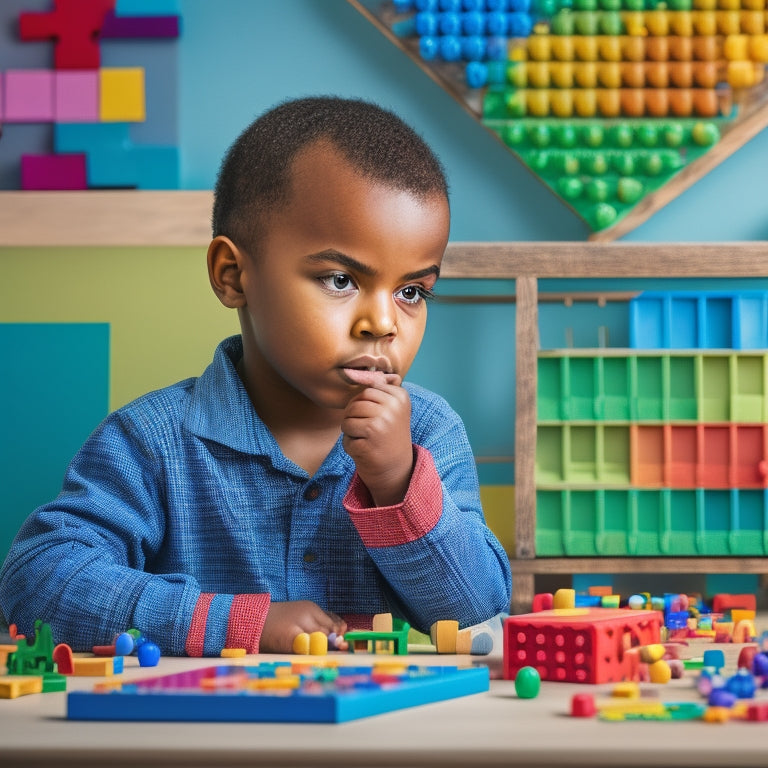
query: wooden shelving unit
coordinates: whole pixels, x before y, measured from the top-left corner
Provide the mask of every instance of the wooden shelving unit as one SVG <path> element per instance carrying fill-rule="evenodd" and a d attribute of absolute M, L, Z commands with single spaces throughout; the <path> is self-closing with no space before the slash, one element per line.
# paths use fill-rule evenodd
<path fill-rule="evenodd" d="M 627 215 L 612 226 L 590 234 L 589 239 L 594 242 L 611 242 L 631 232 L 713 169 L 768 126 L 768 80 L 752 90 L 738 101 L 738 120 L 725 129 L 719 142 L 703 156 L 688 165 L 663 186 L 654 192 L 645 196 Z M 420 55 L 416 38 L 399 38 L 392 30 L 398 19 L 391 3 L 380 0 L 346 0 L 391 42 L 401 50 L 434 81 L 453 97 L 459 105 L 481 124 L 482 112 L 482 97 L 480 91 L 472 91 L 465 85 L 462 67 L 457 63 L 425 62 Z M 495 139 L 500 140 L 494 132 L 484 127 Z"/>

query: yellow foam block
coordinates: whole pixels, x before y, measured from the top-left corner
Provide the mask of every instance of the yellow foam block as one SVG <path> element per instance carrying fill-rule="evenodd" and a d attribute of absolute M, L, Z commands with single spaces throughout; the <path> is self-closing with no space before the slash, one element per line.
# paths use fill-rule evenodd
<path fill-rule="evenodd" d="M 92 658 L 86 657 L 73 657 L 73 670 L 72 674 L 75 676 L 112 676 L 114 673 L 114 662 L 112 657 L 96 657 Z"/>
<path fill-rule="evenodd" d="M 43 687 L 43 676 L 4 675 L 6 676 L 0 676 L 0 698 L 6 699 L 10 699 L 29 694 L 42 693 Z"/>
<path fill-rule="evenodd" d="M 225 658 L 235 658 L 244 657 L 246 654 L 246 649 L 242 648 L 223 648 L 220 653 L 220 657 Z"/>
<path fill-rule="evenodd" d="M 100 79 L 100 120 L 104 122 L 142 122 L 146 120 L 145 77 L 144 69 L 139 67 L 134 68 L 103 68 L 99 69 Z"/>

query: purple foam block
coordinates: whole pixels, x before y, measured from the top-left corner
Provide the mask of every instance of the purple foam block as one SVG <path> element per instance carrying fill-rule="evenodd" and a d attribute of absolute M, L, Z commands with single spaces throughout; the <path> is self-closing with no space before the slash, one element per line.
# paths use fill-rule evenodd
<path fill-rule="evenodd" d="M 179 16 L 116 16 L 113 10 L 105 15 L 100 32 L 101 38 L 173 38 L 179 36 Z"/>

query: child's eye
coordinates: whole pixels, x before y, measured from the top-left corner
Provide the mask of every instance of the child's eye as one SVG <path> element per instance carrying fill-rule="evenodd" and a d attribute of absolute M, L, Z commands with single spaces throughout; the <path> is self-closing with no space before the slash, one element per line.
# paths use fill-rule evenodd
<path fill-rule="evenodd" d="M 352 279 L 349 275 L 342 273 L 335 273 L 333 274 L 324 276 L 320 278 L 320 281 L 324 287 L 333 292 L 345 292 L 355 287 Z"/>
<path fill-rule="evenodd" d="M 434 297 L 434 293 L 429 289 L 421 285 L 407 285 L 395 295 L 400 297 L 404 302 L 411 304 L 416 304 L 423 300 L 428 300 Z"/>

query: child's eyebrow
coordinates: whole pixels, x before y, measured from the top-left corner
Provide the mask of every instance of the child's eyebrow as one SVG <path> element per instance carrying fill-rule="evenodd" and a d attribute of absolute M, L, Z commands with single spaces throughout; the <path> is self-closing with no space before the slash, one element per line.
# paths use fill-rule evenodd
<path fill-rule="evenodd" d="M 334 250 L 328 250 L 310 254 L 306 257 L 309 262 L 317 262 L 332 261 L 346 268 L 368 276 L 373 276 L 377 274 L 377 270 L 372 267 L 357 260 L 350 256 Z M 440 267 L 435 264 L 424 269 L 405 274 L 402 279 L 408 281 L 419 279 L 431 275 L 439 277 L 440 271 Z"/>

